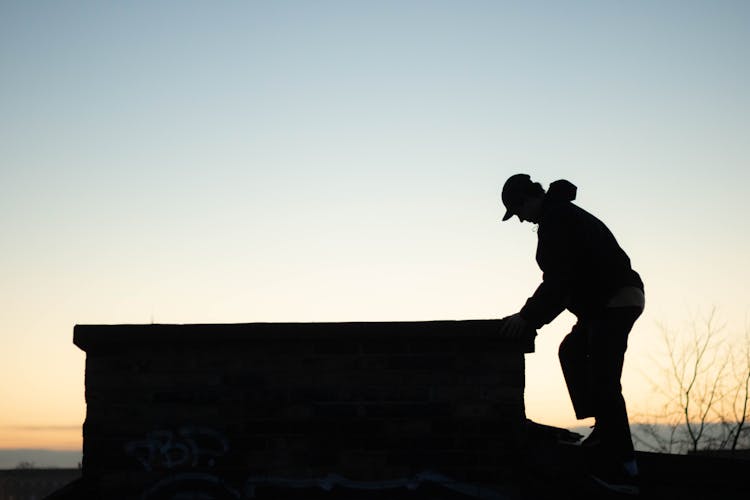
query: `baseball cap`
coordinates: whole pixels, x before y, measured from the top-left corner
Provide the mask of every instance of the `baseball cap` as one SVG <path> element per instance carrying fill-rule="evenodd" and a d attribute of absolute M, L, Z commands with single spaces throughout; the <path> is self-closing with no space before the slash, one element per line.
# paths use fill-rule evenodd
<path fill-rule="evenodd" d="M 516 214 L 516 210 L 520 205 L 524 198 L 524 194 L 528 193 L 533 184 L 528 174 L 515 174 L 508 178 L 505 183 L 502 190 L 502 201 L 507 211 L 501 220 L 506 221 Z"/>

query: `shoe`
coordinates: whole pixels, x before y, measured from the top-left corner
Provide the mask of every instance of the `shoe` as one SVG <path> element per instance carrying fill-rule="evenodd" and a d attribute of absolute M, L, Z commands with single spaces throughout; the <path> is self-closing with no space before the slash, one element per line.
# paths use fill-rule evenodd
<path fill-rule="evenodd" d="M 622 464 L 617 463 L 610 466 L 598 466 L 590 472 L 591 479 L 600 486 L 615 493 L 630 495 L 638 495 L 640 491 L 637 474 L 633 475 L 628 473 Z"/>
<path fill-rule="evenodd" d="M 601 439 L 597 428 L 594 424 L 593 429 L 589 435 L 581 442 L 581 446 L 586 448 L 590 448 L 595 447 L 601 445 Z"/>

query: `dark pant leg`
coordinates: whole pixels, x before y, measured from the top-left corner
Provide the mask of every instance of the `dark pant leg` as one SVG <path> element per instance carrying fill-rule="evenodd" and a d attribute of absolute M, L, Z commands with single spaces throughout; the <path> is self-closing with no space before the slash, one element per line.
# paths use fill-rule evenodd
<path fill-rule="evenodd" d="M 568 335 L 564 338 L 559 347 L 558 353 L 564 377 L 577 419 L 584 419 L 595 415 L 592 396 L 591 376 L 588 351 L 589 347 L 588 330 L 586 321 L 579 321 Z"/>
<path fill-rule="evenodd" d="M 627 343 L 628 335 L 635 321 L 641 315 L 641 308 L 633 307 L 609 308 L 600 316 L 591 320 L 588 325 L 589 357 L 591 375 L 593 404 L 597 430 L 601 438 L 603 450 L 613 458 L 624 461 L 633 458 L 634 454 L 627 413 L 620 382 Z"/>

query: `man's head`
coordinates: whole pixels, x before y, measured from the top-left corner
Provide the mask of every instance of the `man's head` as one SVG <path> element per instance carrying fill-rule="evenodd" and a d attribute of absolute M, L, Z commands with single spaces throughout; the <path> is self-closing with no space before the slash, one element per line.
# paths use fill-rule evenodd
<path fill-rule="evenodd" d="M 515 174 L 507 179 L 502 190 L 502 201 L 506 209 L 506 212 L 502 220 L 505 221 L 509 219 L 514 215 L 518 216 L 520 221 L 528 220 L 533 223 L 538 223 L 541 216 L 541 207 L 545 192 L 539 183 L 532 182 L 529 175 L 525 174 Z"/>

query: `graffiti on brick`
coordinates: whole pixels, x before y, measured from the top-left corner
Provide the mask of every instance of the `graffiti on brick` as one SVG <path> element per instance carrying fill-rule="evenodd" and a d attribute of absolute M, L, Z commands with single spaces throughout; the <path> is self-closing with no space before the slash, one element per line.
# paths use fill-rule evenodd
<path fill-rule="evenodd" d="M 186 472 L 167 476 L 151 486 L 141 496 L 141 500 L 235 500 L 243 498 L 240 492 L 217 476 L 209 474 L 192 472 Z"/>
<path fill-rule="evenodd" d="M 431 471 L 424 471 L 412 477 L 377 481 L 362 481 L 352 480 L 337 474 L 331 474 L 318 478 L 292 478 L 268 476 L 249 476 L 244 482 L 244 487 L 241 491 L 218 475 L 195 472 L 183 472 L 166 476 L 148 488 L 141 496 L 141 500 L 252 500 L 258 498 L 267 498 L 266 494 L 257 496 L 257 488 L 262 487 L 272 487 L 277 492 L 292 489 L 319 489 L 329 492 L 335 488 L 373 492 L 398 489 L 415 490 L 423 484 L 431 483 L 467 496 L 487 500 L 508 500 L 515 497 L 493 488 L 475 484 L 459 482 L 448 477 Z"/>
<path fill-rule="evenodd" d="M 432 483 L 468 496 L 490 500 L 505 500 L 507 496 L 496 490 L 473 484 L 459 482 L 435 472 L 425 471 L 412 477 L 377 481 L 355 481 L 333 473 L 319 478 L 291 478 L 268 476 L 248 476 L 244 480 L 237 478 L 231 481 L 222 477 L 214 467 L 218 458 L 223 456 L 229 451 L 229 442 L 223 434 L 209 427 L 183 426 L 176 430 L 162 429 L 149 432 L 144 439 L 128 442 L 125 446 L 126 453 L 137 460 L 147 472 L 164 471 L 169 473 L 147 488 L 141 495 L 141 500 L 241 500 L 257 498 L 257 488 L 268 487 L 275 489 L 320 489 L 328 492 L 335 488 L 372 491 L 402 489 L 413 491 L 423 484 Z"/>
<path fill-rule="evenodd" d="M 212 467 L 216 464 L 216 459 L 226 454 L 229 449 L 229 442 L 223 434 L 209 427 L 193 426 L 183 426 L 175 431 L 167 429 L 154 430 L 148 433 L 144 439 L 132 441 L 125 444 L 125 452 L 139 462 L 147 472 L 164 469 L 171 470 L 179 468 Z"/>
<path fill-rule="evenodd" d="M 330 491 L 336 487 L 355 490 L 366 490 L 373 491 L 399 489 L 404 488 L 411 491 L 416 490 L 420 485 L 428 483 L 435 484 L 470 497 L 480 498 L 484 500 L 509 500 L 512 496 L 492 488 L 475 484 L 460 482 L 438 473 L 430 471 L 423 471 L 410 478 L 405 478 L 377 481 L 360 481 L 352 480 L 337 474 L 332 474 L 319 478 L 301 479 L 267 476 L 251 476 L 247 478 L 245 485 L 245 498 L 251 499 L 256 498 L 256 489 L 260 486 L 273 486 L 279 488 L 304 489 L 319 488 L 325 491 Z"/>

